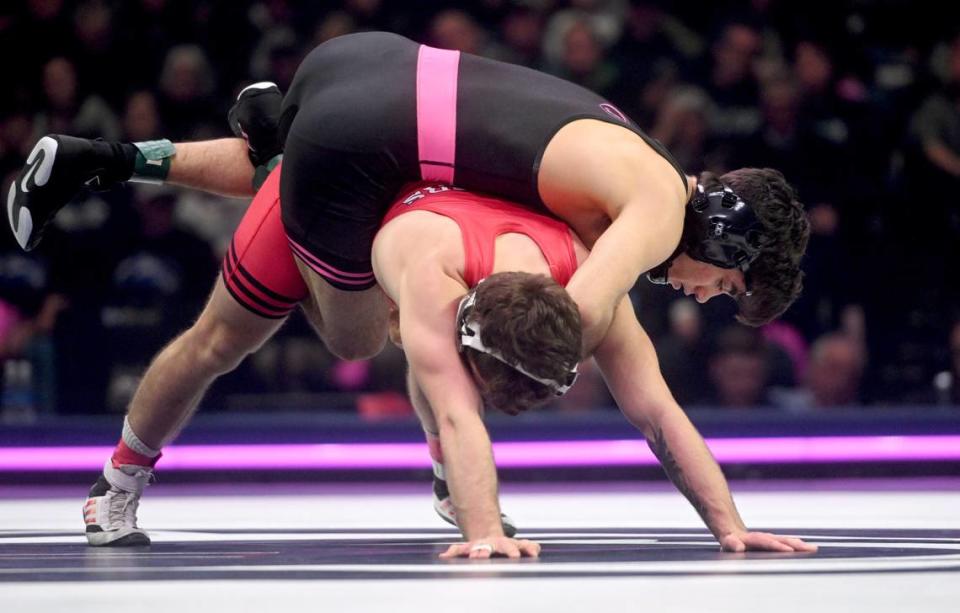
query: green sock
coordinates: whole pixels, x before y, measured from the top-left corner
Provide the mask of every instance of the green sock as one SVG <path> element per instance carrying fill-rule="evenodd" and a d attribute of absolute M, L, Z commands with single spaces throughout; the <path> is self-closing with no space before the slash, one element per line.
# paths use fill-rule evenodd
<path fill-rule="evenodd" d="M 129 181 L 134 182 L 157 184 L 162 184 L 168 176 L 172 157 L 177 153 L 174 145 L 170 140 L 164 139 L 160 140 L 132 143 L 137 150 L 133 173 Z"/>

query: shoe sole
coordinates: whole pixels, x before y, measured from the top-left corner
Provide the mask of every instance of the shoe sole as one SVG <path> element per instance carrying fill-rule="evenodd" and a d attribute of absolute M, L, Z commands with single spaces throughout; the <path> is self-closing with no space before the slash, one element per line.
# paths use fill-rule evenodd
<path fill-rule="evenodd" d="M 113 533 L 104 531 L 105 532 L 90 532 L 86 533 L 89 546 L 102 547 L 127 547 L 150 546 L 151 541 L 148 535 L 143 532 L 131 532 L 122 536 L 118 537 Z"/>
<path fill-rule="evenodd" d="M 34 222 L 33 217 L 27 202 L 31 189 L 45 186 L 50 177 L 55 162 L 59 143 L 49 136 L 44 136 L 37 143 L 29 155 L 24 168 L 17 176 L 15 181 L 11 184 L 7 200 L 8 223 L 18 243 L 22 249 L 29 251 L 35 246 L 36 240 L 33 236 Z"/>

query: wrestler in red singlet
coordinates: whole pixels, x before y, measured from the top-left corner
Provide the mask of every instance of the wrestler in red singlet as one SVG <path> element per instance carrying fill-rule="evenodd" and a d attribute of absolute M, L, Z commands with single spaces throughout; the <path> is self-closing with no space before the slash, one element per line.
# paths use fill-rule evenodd
<path fill-rule="evenodd" d="M 428 211 L 448 217 L 457 223 L 462 234 L 465 257 L 463 275 L 470 288 L 493 272 L 495 238 L 506 233 L 518 233 L 530 237 L 540 248 L 549 266 L 552 278 L 564 286 L 576 270 L 577 263 L 571 231 L 563 222 L 490 196 L 481 195 L 432 183 L 411 184 L 392 205 L 383 220 L 383 226 L 400 215 L 413 211 Z M 238 228 L 223 262 L 222 274 L 227 289 L 240 304 L 257 315 L 268 318 L 286 317 L 299 302 L 307 297 L 308 291 L 295 263 L 280 217 L 279 165 L 260 188 Z"/>

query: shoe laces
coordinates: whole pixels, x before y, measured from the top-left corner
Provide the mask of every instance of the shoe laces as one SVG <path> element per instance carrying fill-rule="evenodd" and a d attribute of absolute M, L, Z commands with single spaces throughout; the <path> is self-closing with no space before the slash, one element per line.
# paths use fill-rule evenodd
<path fill-rule="evenodd" d="M 142 488 L 135 492 L 130 492 L 113 487 L 106 493 L 110 526 L 121 525 L 125 527 L 137 528 L 137 521 L 136 514 L 139 504 Z M 146 470 L 140 470 L 133 474 L 138 481 L 142 480 L 144 488 L 155 480 L 154 472 Z"/>

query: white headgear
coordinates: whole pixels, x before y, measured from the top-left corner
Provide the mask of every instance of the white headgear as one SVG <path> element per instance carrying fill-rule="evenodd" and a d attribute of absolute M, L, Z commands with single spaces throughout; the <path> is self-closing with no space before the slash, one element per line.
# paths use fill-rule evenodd
<path fill-rule="evenodd" d="M 461 347 L 467 347 L 491 356 L 533 380 L 538 382 L 548 387 L 559 397 L 564 395 L 574 384 L 578 376 L 578 363 L 569 368 L 562 382 L 540 377 L 526 370 L 522 365 L 507 360 L 500 352 L 493 348 L 485 346 L 481 339 L 481 328 L 479 323 L 475 321 L 468 321 L 468 314 L 475 304 L 478 285 L 464 296 L 459 305 L 457 313 L 457 326 L 460 337 Z"/>

